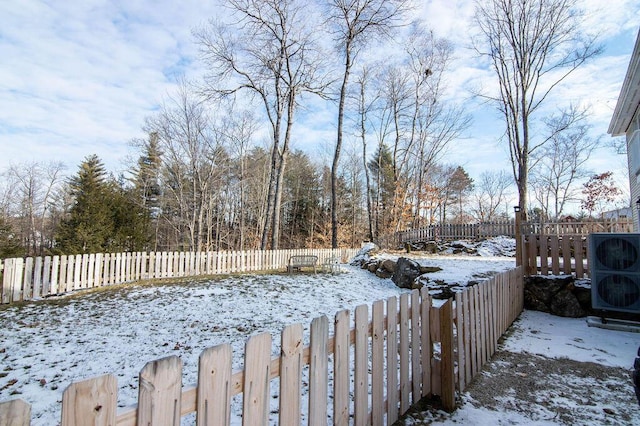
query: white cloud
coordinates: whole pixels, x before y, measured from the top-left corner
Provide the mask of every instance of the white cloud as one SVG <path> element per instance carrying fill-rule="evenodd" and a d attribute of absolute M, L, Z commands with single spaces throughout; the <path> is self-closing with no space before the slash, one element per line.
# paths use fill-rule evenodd
<path fill-rule="evenodd" d="M 197 61 L 197 46 L 192 42 L 191 29 L 227 11 L 221 2 L 150 0 L 110 1 L 98 0 L 46 2 L 42 0 L 22 0 L 18 8 L 14 2 L 0 2 L 0 112 L 0 171 L 12 162 L 62 160 L 73 170 L 88 155 L 97 153 L 112 171 L 121 168 L 120 161 L 127 153 L 129 139 L 145 136 L 141 129 L 145 118 L 155 110 L 165 96 L 174 91 L 176 79 L 182 72 L 193 78 L 201 75 L 202 67 Z M 470 89 L 496 87 L 488 67 L 482 66 L 469 48 L 474 3 L 467 0 L 430 0 L 418 3 L 413 16 L 422 20 L 440 37 L 447 37 L 454 43 L 456 59 L 448 78 L 449 95 L 458 102 L 467 105 L 477 120 L 466 137 L 453 146 L 446 160 L 465 165 L 476 178 L 483 170 L 495 167 L 509 169 L 507 150 L 495 143 L 502 133 L 502 124 L 490 108 L 470 99 Z M 594 113 L 593 122 L 603 134 L 611 115 L 640 23 L 640 5 L 634 0 L 586 0 L 580 3 L 587 11 L 583 21 L 584 27 L 600 35 L 608 47 L 602 56 L 576 73 L 559 91 L 553 105 L 570 100 L 590 104 Z M 332 149 L 335 138 L 335 107 L 314 99 L 306 110 L 299 112 L 293 148 L 302 148 L 324 158 Z M 372 55 L 379 56 L 385 51 L 379 50 Z"/>

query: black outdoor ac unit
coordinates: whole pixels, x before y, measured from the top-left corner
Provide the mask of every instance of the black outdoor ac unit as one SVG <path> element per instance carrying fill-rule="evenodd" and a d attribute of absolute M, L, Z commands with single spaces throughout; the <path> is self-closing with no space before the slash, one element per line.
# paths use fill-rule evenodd
<path fill-rule="evenodd" d="M 632 233 L 617 234 L 609 233 L 594 233 L 589 236 L 589 265 L 591 273 L 591 284 L 592 308 L 601 310 L 640 313 L 640 234 Z"/>

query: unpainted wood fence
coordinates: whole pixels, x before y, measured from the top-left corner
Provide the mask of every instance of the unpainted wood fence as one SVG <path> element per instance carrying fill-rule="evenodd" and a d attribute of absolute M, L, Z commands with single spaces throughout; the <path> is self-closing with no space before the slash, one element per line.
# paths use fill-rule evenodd
<path fill-rule="evenodd" d="M 296 255 L 314 255 L 319 257 L 319 265 L 331 258 L 340 258 L 343 262 L 354 256 L 358 249 L 294 249 L 290 250 L 271 250 L 196 252 L 134 252 L 103 254 L 86 254 L 20 258 L 11 258 L 0 261 L 0 270 L 2 274 L 1 303 L 5 304 L 66 293 L 77 290 L 99 287 L 142 280 L 236 273 L 272 270 L 285 270 L 290 257 Z"/>
<path fill-rule="evenodd" d="M 525 275 L 557 275 L 561 274 L 574 275 L 578 278 L 589 278 L 588 249 L 588 235 L 541 235 L 522 235 L 522 265 L 524 269 Z"/>
<path fill-rule="evenodd" d="M 515 236 L 515 226 L 514 222 L 504 221 L 506 222 L 494 222 L 463 224 L 438 224 L 420 228 L 398 232 L 396 235 L 396 241 L 401 245 L 410 242 L 417 242 L 460 239 L 470 239 L 475 240 L 503 235 L 508 236 Z"/>
<path fill-rule="evenodd" d="M 522 234 L 569 235 L 579 235 L 586 236 L 592 233 L 597 233 L 601 232 L 610 233 L 629 233 L 634 232 L 634 224 L 632 218 L 621 218 L 617 219 L 604 219 L 595 221 L 583 222 L 561 222 L 543 223 L 527 222 L 522 224 Z"/>
<path fill-rule="evenodd" d="M 130 425 L 179 426 L 182 416 L 195 412 L 197 426 L 229 425 L 231 421 L 231 401 L 234 395 L 242 394 L 242 425 L 266 425 L 277 421 L 281 425 L 300 425 L 304 414 L 302 393 L 304 369 L 308 378 L 307 418 L 309 425 L 326 425 L 331 417 L 334 425 L 391 425 L 417 401 L 428 395 L 439 395 L 446 410 L 454 410 L 456 389 L 461 392 L 496 351 L 498 340 L 523 309 L 523 269 L 519 267 L 456 294 L 455 299 L 434 307 L 426 288 L 402 295 L 376 302 L 372 306 L 370 317 L 368 305 L 356 307 L 353 328 L 349 311 L 340 311 L 335 315 L 333 336 L 329 336 L 329 321 L 325 315 L 311 322 L 309 347 L 303 345 L 303 327 L 299 324 L 287 326 L 281 334 L 280 356 L 272 358 L 272 337 L 268 334 L 253 335 L 246 343 L 243 371 L 233 372 L 231 346 L 226 344 L 205 349 L 200 356 L 197 385 L 182 387 L 182 360 L 173 356 L 150 362 L 144 366 L 139 375 L 139 398 L 136 406 L 117 411 L 117 381 L 115 375 L 106 375 L 71 384 L 62 395 L 61 426 L 95 425 Z M 25 426 L 30 424 L 30 405 L 18 399 L 0 404 L 0 418 L 8 425 Z M 279 391 L 272 396 L 270 386 L 273 379 L 279 379 Z M 270 420 L 272 401 L 277 401 L 278 407 Z"/>
<path fill-rule="evenodd" d="M 393 235 L 381 239 L 381 244 L 387 247 L 395 246 L 400 247 L 407 243 L 462 239 L 479 240 L 499 236 L 516 237 L 516 224 L 512 220 L 504 222 L 487 222 L 468 224 L 440 224 L 398 232 Z M 521 224 L 521 235 L 539 234 L 552 235 L 586 235 L 596 232 L 609 232 L 622 233 L 633 232 L 633 222 L 631 218 L 621 218 L 619 219 L 605 219 L 587 222 L 547 222 L 543 223 L 533 222 L 526 222 Z"/>

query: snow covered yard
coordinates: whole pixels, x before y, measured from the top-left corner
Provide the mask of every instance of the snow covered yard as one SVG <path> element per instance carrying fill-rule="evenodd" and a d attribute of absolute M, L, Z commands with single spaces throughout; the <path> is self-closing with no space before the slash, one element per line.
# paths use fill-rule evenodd
<path fill-rule="evenodd" d="M 392 283 L 358 268 L 347 266 L 342 274 L 245 275 L 216 279 L 115 287 L 98 291 L 0 308 L 2 335 L 0 342 L 0 401 L 18 397 L 32 404 L 33 426 L 59 423 L 62 393 L 71 382 L 107 373 L 116 374 L 119 386 L 118 404 L 125 406 L 136 402 L 138 373 L 147 362 L 170 355 L 179 355 L 184 362 L 183 385 L 195 384 L 198 356 L 205 348 L 222 343 L 231 343 L 234 353 L 234 369 L 241 368 L 244 344 L 248 336 L 267 331 L 274 337 L 273 355 L 278 354 L 279 334 L 287 324 L 302 323 L 307 341 L 309 324 L 313 318 L 326 314 L 331 320 L 337 311 L 366 304 L 405 292 Z M 593 405 L 585 424 L 640 424 L 640 409 L 632 405 L 634 395 L 628 375 L 640 340 L 640 334 L 588 328 L 584 319 L 564 319 L 536 312 L 525 312 L 511 330 L 495 358 L 463 396 L 461 408 L 452 415 L 430 410 L 407 419 L 406 424 L 421 424 L 426 419 L 437 424 L 566 424 L 566 416 L 558 416 L 558 408 L 533 401 L 526 387 L 534 372 L 547 380 L 535 390 L 539 400 L 557 400 L 570 408 L 581 407 L 581 403 L 571 403 L 571 393 L 557 394 L 557 385 L 594 391 L 591 397 L 575 396 Z M 433 279 L 462 284 L 514 267 L 513 257 L 423 256 L 412 252 L 421 264 L 442 267 L 442 271 L 429 275 Z M 588 375 L 560 376 L 550 366 L 559 364 L 556 358 L 577 372 L 577 366 L 568 362 L 590 362 L 605 369 L 586 370 L 607 376 L 596 379 Z M 482 396 L 495 396 L 498 400 L 483 399 Z"/>
<path fill-rule="evenodd" d="M 357 305 L 372 303 L 406 291 L 395 286 L 391 280 L 378 278 L 372 273 L 347 265 L 341 275 L 317 274 L 247 275 L 209 280 L 193 280 L 176 283 L 122 286 L 85 293 L 0 308 L 0 327 L 3 331 L 0 346 L 0 401 L 18 397 L 32 404 L 32 425 L 52 425 L 59 421 L 62 393 L 70 383 L 110 372 L 117 376 L 119 388 L 118 402 L 122 407 L 136 402 L 138 373 L 147 362 L 170 355 L 179 355 L 184 362 L 183 385 L 194 384 L 196 380 L 198 357 L 205 348 L 224 343 L 231 343 L 234 355 L 234 369 L 241 368 L 244 344 L 248 336 L 268 331 L 274 337 L 273 356 L 279 355 L 279 334 L 286 325 L 300 323 L 304 326 L 307 341 L 311 319 L 325 314 L 332 320 L 336 312 L 346 308 L 353 312 Z M 508 258 L 456 258 L 443 257 L 431 259 L 444 269 L 432 275 L 440 280 L 455 277 L 457 282 L 512 268 L 515 260 Z"/>

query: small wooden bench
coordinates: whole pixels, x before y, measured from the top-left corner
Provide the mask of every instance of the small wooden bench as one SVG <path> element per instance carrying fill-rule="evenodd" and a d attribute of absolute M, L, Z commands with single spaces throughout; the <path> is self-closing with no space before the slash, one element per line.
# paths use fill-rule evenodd
<path fill-rule="evenodd" d="M 306 267 L 313 268 L 315 274 L 317 271 L 317 266 L 318 256 L 312 255 L 295 255 L 290 257 L 287 267 L 287 272 L 291 273 L 295 271 L 301 271 L 301 268 Z"/>

